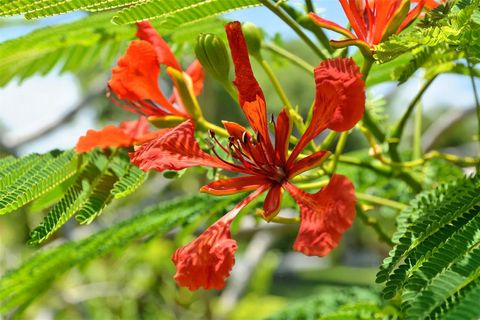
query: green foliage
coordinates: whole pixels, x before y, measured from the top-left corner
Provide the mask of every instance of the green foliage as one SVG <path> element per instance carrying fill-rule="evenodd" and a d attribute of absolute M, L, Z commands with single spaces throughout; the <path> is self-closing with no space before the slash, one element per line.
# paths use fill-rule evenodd
<path fill-rule="evenodd" d="M 57 151 L 53 151 L 44 155 L 34 154 L 22 158 L 16 159 L 8 158 L 0 163 L 0 215 L 11 212 L 19 208 L 33 200 L 38 198 L 63 182 L 72 176 L 77 172 L 77 157 L 73 151 L 61 152 Z"/>
<path fill-rule="evenodd" d="M 375 58 L 381 63 L 385 63 L 405 54 L 411 58 L 408 64 L 399 67 L 395 71 L 395 76 L 401 83 L 405 81 L 420 68 L 426 68 L 426 78 L 430 78 L 440 73 L 455 70 L 460 59 L 467 57 L 480 57 L 480 46 L 476 45 L 480 36 L 480 26 L 476 18 L 480 13 L 479 9 L 480 1 L 476 0 L 459 1 L 455 6 L 441 6 L 429 14 L 424 21 L 412 29 L 404 31 L 398 35 L 391 36 L 389 40 L 377 46 Z"/>
<path fill-rule="evenodd" d="M 399 312 L 392 306 L 386 306 L 382 305 L 381 298 L 372 290 L 357 287 L 347 288 L 337 288 L 333 287 L 318 295 L 292 305 L 288 305 L 288 308 L 266 319 L 269 320 L 315 320 L 320 319 L 324 320 L 329 319 L 343 319 L 397 319 Z"/>
<path fill-rule="evenodd" d="M 191 23 L 214 16 L 243 8 L 251 7 L 259 4 L 257 0 L 211 0 L 207 1 L 191 0 L 152 0 L 120 11 L 117 16 L 113 18 L 113 22 L 120 24 L 126 24 L 136 22 L 147 19 L 160 19 L 162 28 L 171 29 L 186 24 Z"/>
<path fill-rule="evenodd" d="M 74 267 L 81 265 L 91 260 L 126 246 L 133 240 L 163 234 L 171 230 L 203 215 L 207 216 L 223 211 L 226 206 L 235 201 L 236 197 L 213 197 L 205 195 L 199 195 L 167 201 L 147 209 L 124 221 L 82 240 L 70 242 L 40 252 L 33 256 L 17 269 L 9 272 L 0 279 L 0 313 L 4 314 L 21 311 L 52 286 L 55 280 Z"/>
<path fill-rule="evenodd" d="M 73 72 L 92 69 L 96 65 L 105 69 L 109 68 L 129 39 L 133 39 L 134 33 L 134 28 L 130 26 L 116 26 L 109 23 L 112 17 L 110 13 L 90 16 L 72 23 L 40 29 L 29 34 L 0 44 L 0 86 L 4 86 L 13 79 L 18 79 L 22 81 L 36 74 L 46 75 L 56 68 L 63 72 Z"/>
<path fill-rule="evenodd" d="M 69 72 L 87 72 L 95 69 L 108 70 L 112 65 L 119 55 L 123 53 L 129 41 L 135 38 L 135 26 L 127 25 L 118 26 L 111 23 L 113 13 L 98 13 L 71 23 L 53 26 L 37 30 L 27 35 L 0 43 L 0 87 L 4 86 L 14 79 L 18 79 L 20 82 L 37 74 L 45 75 L 57 69 L 60 73 Z M 165 28 L 162 24 L 161 31 L 161 36 L 169 36 L 177 43 L 193 43 L 199 33 L 205 30 L 221 33 L 223 32 L 223 20 L 210 18 L 192 25 L 180 28 Z M 155 27 L 160 27 L 161 23 L 155 23 Z"/>
<path fill-rule="evenodd" d="M 393 238 L 395 246 L 385 260 L 377 276 L 377 282 L 387 282 L 383 292 L 384 297 L 390 299 L 401 293 L 402 308 L 407 319 L 448 318 L 455 319 L 455 315 L 463 315 L 462 319 L 477 319 L 480 315 L 478 306 L 480 287 L 480 205 L 480 178 L 477 176 L 441 186 L 434 190 L 420 195 L 411 204 L 398 218 L 397 231 Z"/>
<path fill-rule="evenodd" d="M 119 9 L 118 15 L 112 20 L 116 23 L 120 24 L 131 23 L 147 19 L 161 19 L 167 29 L 187 23 L 191 23 L 239 9 L 259 5 L 258 0 L 179 0 L 92 0 L 68 0 L 64 1 L 48 0 L 37 1 L 35 0 L 16 0 L 12 1 L 0 1 L 0 16 L 9 16 L 22 14 L 28 19 L 33 19 L 66 13 L 81 10 L 93 12 Z"/>
<path fill-rule="evenodd" d="M 42 223 L 31 232 L 29 244 L 37 244 L 45 240 L 73 216 L 76 215 L 76 220 L 82 223 L 89 223 L 93 221 L 114 198 L 121 198 L 127 196 L 138 188 L 145 180 L 146 174 L 136 167 L 131 165 L 128 156 L 124 150 L 118 149 L 108 155 L 97 150 L 83 156 L 81 160 L 81 167 L 77 175 L 69 188 L 65 191 L 63 197 L 51 209 L 44 219 Z"/>

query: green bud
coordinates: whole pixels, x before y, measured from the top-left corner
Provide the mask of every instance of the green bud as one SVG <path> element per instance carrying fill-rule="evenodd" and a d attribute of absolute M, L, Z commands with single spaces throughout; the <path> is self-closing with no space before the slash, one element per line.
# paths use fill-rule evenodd
<path fill-rule="evenodd" d="M 195 53 L 197 58 L 205 70 L 217 80 L 223 83 L 229 83 L 230 59 L 225 45 L 221 38 L 214 34 L 208 33 L 203 33 L 198 36 L 195 48 Z"/>
<path fill-rule="evenodd" d="M 263 35 L 260 29 L 253 24 L 254 23 L 247 22 L 242 25 L 242 31 L 246 40 L 248 48 L 250 55 L 254 56 L 255 58 L 259 58 L 261 55 L 260 51 L 263 39 Z"/>

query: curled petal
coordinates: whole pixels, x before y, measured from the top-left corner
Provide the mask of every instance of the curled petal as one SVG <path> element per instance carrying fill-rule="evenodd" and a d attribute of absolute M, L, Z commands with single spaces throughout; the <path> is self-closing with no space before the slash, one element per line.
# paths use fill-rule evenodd
<path fill-rule="evenodd" d="M 195 139 L 194 134 L 194 124 L 190 119 L 172 129 L 168 129 L 165 134 L 143 145 L 134 152 L 130 153 L 131 162 L 144 171 L 155 170 L 160 172 L 166 170 L 179 170 L 190 167 L 197 166 L 202 166 L 227 169 L 231 169 L 231 166 L 212 156 L 202 151 Z"/>
<path fill-rule="evenodd" d="M 291 164 L 308 143 L 324 130 L 328 128 L 335 131 L 345 131 L 353 128 L 358 121 L 362 118 L 365 108 L 365 85 L 361 77 L 360 70 L 353 60 L 349 58 L 339 58 L 322 61 L 314 71 L 316 86 L 316 92 L 315 103 L 313 107 L 312 119 L 307 129 L 298 142 L 289 158 L 288 163 Z"/>
<path fill-rule="evenodd" d="M 311 20 L 320 27 L 328 29 L 341 34 L 347 37 L 348 38 L 353 39 L 357 37 L 349 31 L 349 30 L 341 26 L 336 23 L 322 18 L 316 14 L 314 13 L 309 13 L 308 15 Z"/>
<path fill-rule="evenodd" d="M 320 164 L 327 159 L 331 152 L 327 151 L 321 150 L 310 155 L 300 160 L 294 162 L 288 169 L 288 175 L 290 178 L 312 169 L 316 167 Z"/>
<path fill-rule="evenodd" d="M 292 122 L 286 110 L 282 109 L 278 116 L 277 121 L 275 127 L 275 146 L 276 158 L 280 166 L 284 166 L 286 164 L 286 160 L 288 151 L 289 139 L 291 135 L 292 129 Z"/>
<path fill-rule="evenodd" d="M 175 275 L 175 279 L 178 285 L 186 287 L 193 291 L 200 288 L 211 289 L 222 289 L 225 285 L 225 280 L 229 275 L 235 261 L 234 254 L 237 248 L 236 241 L 231 239 L 230 228 L 230 224 L 238 213 L 249 203 L 265 191 L 265 187 L 261 187 L 241 201 L 237 206 L 207 229 L 196 239 L 187 245 L 179 249 L 173 254 L 172 259 L 176 267 L 177 271 Z"/>
<path fill-rule="evenodd" d="M 365 85 L 359 68 L 353 60 L 349 58 L 338 58 L 336 59 L 323 61 L 315 70 L 316 92 L 316 100 L 320 103 L 328 102 L 330 100 L 328 91 L 333 88 L 329 85 L 324 88 L 324 83 L 328 83 L 334 86 L 339 95 L 332 118 L 328 123 L 328 128 L 335 131 L 347 131 L 354 127 L 357 122 L 360 121 L 363 116 L 365 108 Z M 325 106 L 319 107 L 316 108 L 329 108 Z M 323 115 L 320 111 L 318 115 Z"/>
<path fill-rule="evenodd" d="M 132 41 L 129 46 L 126 53 L 118 62 L 118 66 L 112 69 L 112 78 L 109 82 L 109 86 L 114 93 L 121 99 L 137 101 L 146 100 L 152 100 L 170 109 L 174 109 L 161 92 L 157 83 L 160 71 L 160 68 L 157 60 L 155 51 L 151 44 L 145 41 Z"/>
<path fill-rule="evenodd" d="M 202 187 L 199 191 L 217 195 L 228 195 L 247 191 L 251 191 L 255 190 L 264 185 L 269 185 L 270 183 L 267 179 L 263 177 L 251 176 L 243 176 L 239 177 L 221 180 L 215 181 Z"/>
<path fill-rule="evenodd" d="M 97 147 L 103 148 L 112 147 L 128 147 L 137 144 L 142 144 L 164 134 L 166 130 L 159 130 L 151 132 L 148 127 L 148 120 L 144 117 L 140 117 L 139 120 L 122 122 L 118 127 L 111 125 L 105 127 L 98 131 L 92 130 L 88 130 L 85 136 L 80 137 L 75 150 L 79 153 L 87 152 Z"/>
<path fill-rule="evenodd" d="M 229 277 L 232 268 L 235 262 L 234 254 L 237 248 L 236 240 L 231 239 L 230 230 L 230 221 L 219 220 L 201 234 L 198 238 L 186 246 L 177 250 L 172 257 L 172 260 L 176 266 L 177 270 L 175 277 L 177 284 L 188 288 L 192 291 L 202 288 L 209 289 L 222 289 L 225 285 L 225 279 Z"/>
<path fill-rule="evenodd" d="M 132 137 L 124 133 L 122 129 L 113 125 L 109 125 L 98 131 L 94 130 L 88 130 L 85 136 L 80 137 L 77 143 L 76 148 L 76 152 L 79 153 L 89 152 L 91 150 L 97 147 L 103 148 L 114 147 L 126 147 L 132 145 L 133 141 Z"/>
<path fill-rule="evenodd" d="M 271 186 L 271 187 L 266 196 L 263 207 L 263 215 L 266 221 L 270 221 L 277 215 L 281 208 L 281 205 L 283 193 L 282 184 L 275 184 Z"/>
<path fill-rule="evenodd" d="M 253 73 L 250 62 L 247 45 L 242 31 L 240 22 L 235 21 L 226 25 L 225 27 L 233 61 L 235 68 L 235 78 L 233 82 L 238 89 L 240 106 L 243 106 L 245 102 L 251 102 L 256 100 L 258 95 L 265 102 L 265 98 L 263 92 L 258 83 Z"/>
<path fill-rule="evenodd" d="M 284 186 L 298 204 L 300 209 L 301 219 L 300 228 L 294 245 L 294 249 L 310 256 L 324 256 L 337 246 L 343 233 L 352 225 L 354 219 L 356 198 L 353 184 L 345 177 L 341 175 L 334 175 L 327 186 L 320 191 L 314 194 L 307 193 L 299 189 L 289 182 L 283 184 Z"/>
<path fill-rule="evenodd" d="M 144 21 L 137 23 L 137 31 L 136 36 L 140 39 L 148 42 L 153 45 L 156 53 L 159 64 L 163 64 L 174 68 L 181 71 L 181 67 L 175 57 L 169 46 L 148 21 Z"/>

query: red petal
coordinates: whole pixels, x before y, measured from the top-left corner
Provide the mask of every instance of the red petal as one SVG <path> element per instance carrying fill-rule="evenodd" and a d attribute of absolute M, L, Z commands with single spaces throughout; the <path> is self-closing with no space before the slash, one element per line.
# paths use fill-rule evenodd
<path fill-rule="evenodd" d="M 284 186 L 299 205 L 301 213 L 301 220 L 299 232 L 294 245 L 294 249 L 310 256 L 324 256 L 337 246 L 343 233 L 352 225 L 355 214 L 355 205 L 356 201 L 353 184 L 345 177 L 340 175 L 333 175 L 327 187 L 314 194 L 307 193 L 299 189 L 289 182 L 285 183 Z"/>
<path fill-rule="evenodd" d="M 152 44 L 155 50 L 159 64 L 163 64 L 174 68 L 180 71 L 182 70 L 181 67 L 175 57 L 169 46 L 148 21 L 145 21 L 137 23 L 137 31 L 136 35 L 139 39 L 147 41 Z"/>
<path fill-rule="evenodd" d="M 269 185 L 270 183 L 268 180 L 262 177 L 252 176 L 243 176 L 239 177 L 221 180 L 215 181 L 209 184 L 202 187 L 199 191 L 217 195 L 228 195 L 247 191 L 251 191 L 255 190 L 264 185 Z"/>
<path fill-rule="evenodd" d="M 230 228 L 231 220 L 219 220 L 211 226 L 192 242 L 185 246 L 176 250 L 172 258 L 177 270 L 175 277 L 177 284 L 188 288 L 192 291 L 202 288 L 209 289 L 222 289 L 225 285 L 225 279 L 229 277 L 232 268 L 235 262 L 234 254 L 237 248 L 236 241 L 231 239 Z"/>
<path fill-rule="evenodd" d="M 322 61 L 319 66 L 315 68 L 316 96 L 314 105 L 312 119 L 306 131 L 300 139 L 289 158 L 290 165 L 306 145 L 326 128 L 336 131 L 345 131 L 353 128 L 358 121 L 362 118 L 365 108 L 365 85 L 361 77 L 360 70 L 353 60 L 349 58 L 339 58 Z"/>
<path fill-rule="evenodd" d="M 194 62 L 187 68 L 186 72 L 190 77 L 192 81 L 193 89 L 194 94 L 197 96 L 201 93 L 202 89 L 203 89 L 204 83 L 205 74 L 202 66 L 198 60 L 194 60 Z"/>
<path fill-rule="evenodd" d="M 236 21 L 228 24 L 225 27 L 233 61 L 235 68 L 235 79 L 233 82 L 238 89 L 240 106 L 243 106 L 245 102 L 251 102 L 256 100 L 258 95 L 265 102 L 265 98 L 263 92 L 254 76 L 251 66 L 247 47 L 241 28 L 240 22 Z"/>
<path fill-rule="evenodd" d="M 347 29 L 339 25 L 334 22 L 321 18 L 321 17 L 314 13 L 309 13 L 308 15 L 311 20 L 316 24 L 321 27 L 324 28 L 334 31 L 352 39 L 358 38 Z"/>
<path fill-rule="evenodd" d="M 326 103 L 330 102 L 329 94 L 327 90 L 331 89 L 331 86 L 324 87 L 323 84 L 330 82 L 336 87 L 339 96 L 337 100 L 333 117 L 328 124 L 328 128 L 335 131 L 345 131 L 349 130 L 355 126 L 357 122 L 362 119 L 365 108 L 365 85 L 359 68 L 353 60 L 349 58 L 338 58 L 333 60 L 324 60 L 315 70 L 315 78 L 317 86 L 317 90 L 316 98 L 320 101 L 317 103 Z M 345 99 L 340 97 L 344 95 Z"/>
<path fill-rule="evenodd" d="M 114 93 L 121 99 L 134 100 L 132 101 L 150 100 L 154 101 L 163 106 L 170 109 L 174 109 L 161 92 L 157 83 L 160 71 L 160 68 L 156 56 L 155 51 L 151 44 L 145 41 L 132 41 L 129 46 L 126 53 L 118 62 L 118 66 L 112 69 L 112 78 L 109 82 L 109 86 Z"/>
<path fill-rule="evenodd" d="M 81 137 L 77 143 L 76 150 L 80 153 L 89 151 L 96 147 L 104 148 L 111 147 L 128 147 L 137 144 L 142 144 L 162 135 L 167 132 L 164 130 L 158 130 L 151 132 L 148 127 L 148 120 L 144 117 L 140 117 L 138 120 L 121 122 L 118 127 L 111 125 L 105 127 L 99 131 L 91 130 L 87 131 L 86 136 Z"/>
<path fill-rule="evenodd" d="M 314 168 L 327 159 L 331 152 L 321 150 L 293 163 L 288 170 L 288 177 L 291 178 L 304 172 Z"/>
<path fill-rule="evenodd" d="M 282 185 L 280 184 L 274 184 L 270 189 L 266 197 L 264 202 L 263 209 L 264 213 L 263 213 L 265 220 L 269 221 L 277 215 L 281 208 L 281 204 L 283 192 Z"/>
<path fill-rule="evenodd" d="M 85 136 L 80 137 L 77 143 L 76 148 L 76 152 L 80 153 L 87 152 L 97 147 L 103 148 L 112 147 L 126 147 L 132 145 L 133 142 L 133 138 L 126 134 L 124 132 L 121 128 L 111 125 L 109 125 L 98 131 L 92 130 L 88 130 Z"/>
<path fill-rule="evenodd" d="M 202 166 L 227 169 L 231 171 L 232 167 L 223 162 L 217 158 L 209 155 L 201 150 L 194 136 L 194 123 L 190 120 L 188 120 L 172 129 L 168 129 L 165 134 L 143 145 L 137 150 L 130 154 L 131 162 L 136 165 L 142 170 L 147 171 L 152 169 L 160 172 L 166 170 L 179 170 L 190 167 L 197 166 Z"/>
<path fill-rule="evenodd" d="M 245 103 L 242 108 L 252 128 L 256 133 L 260 133 L 262 138 L 271 148 L 269 151 L 273 152 L 273 147 L 272 147 L 269 133 L 267 125 L 267 116 L 265 103 L 258 95 L 255 101 Z"/>
<path fill-rule="evenodd" d="M 275 128 L 275 149 L 277 161 L 279 161 L 279 165 L 284 166 L 286 163 L 286 159 L 288 150 L 289 140 L 291 135 L 292 127 L 292 123 L 287 111 L 284 109 L 282 109 L 278 116 L 277 121 Z"/>
<path fill-rule="evenodd" d="M 235 261 L 234 254 L 237 248 L 236 241 L 231 239 L 230 228 L 230 224 L 237 214 L 249 203 L 263 192 L 266 188 L 260 188 L 248 196 L 243 200 L 233 209 L 206 230 L 196 239 L 187 245 L 179 249 L 173 254 L 172 259 L 177 269 L 175 279 L 178 285 L 186 287 L 193 291 L 200 288 L 211 289 L 222 289 L 225 285 L 225 279 L 228 278 Z"/>

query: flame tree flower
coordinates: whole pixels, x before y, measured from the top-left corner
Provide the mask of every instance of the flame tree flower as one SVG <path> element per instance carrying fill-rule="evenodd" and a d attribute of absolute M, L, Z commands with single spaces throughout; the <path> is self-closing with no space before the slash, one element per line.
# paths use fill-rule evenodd
<path fill-rule="evenodd" d="M 136 145 L 140 145 L 160 136 L 165 133 L 165 128 L 151 132 L 148 127 L 148 120 L 144 117 L 140 117 L 138 120 L 121 122 L 119 126 L 109 125 L 98 131 L 94 130 L 88 130 L 85 136 L 80 137 L 75 148 L 76 152 L 81 153 L 88 152 L 97 147 L 103 148 L 114 147 L 130 147 Z"/>
<path fill-rule="evenodd" d="M 98 131 L 90 130 L 77 141 L 76 151 L 80 153 L 89 151 L 96 147 L 104 148 L 111 147 L 128 147 L 142 144 L 163 134 L 165 130 L 149 131 L 147 118 L 158 126 L 169 126 L 174 125 L 193 117 L 190 113 L 186 111 L 176 87 L 173 88 L 172 95 L 168 100 L 159 89 L 158 82 L 161 64 L 182 72 L 187 84 L 195 95 L 199 95 L 203 88 L 204 74 L 201 64 L 196 60 L 183 72 L 179 63 L 176 59 L 168 45 L 151 25 L 150 23 L 145 21 L 137 24 L 137 36 L 140 40 L 131 42 L 125 55 L 119 59 L 118 64 L 112 71 L 112 78 L 109 82 L 109 89 L 123 101 L 118 101 L 115 97 L 111 96 L 112 101 L 127 110 L 142 115 L 137 121 L 122 122 L 119 126 L 109 125 Z"/>
<path fill-rule="evenodd" d="M 113 102 L 127 110 L 135 113 L 154 118 L 148 118 L 154 123 L 171 124 L 175 125 L 187 119 L 192 119 L 192 110 L 187 110 L 180 97 L 174 81 L 173 93 L 168 99 L 159 88 L 158 81 L 161 65 L 166 66 L 183 73 L 186 82 L 195 95 L 199 95 L 203 88 L 204 74 L 201 64 L 196 60 L 183 72 L 181 67 L 168 45 L 161 37 L 148 21 L 137 23 L 137 37 L 141 40 L 136 40 L 131 42 L 124 56 L 119 59 L 117 67 L 113 68 L 109 87 L 114 96 L 110 96 Z"/>
<path fill-rule="evenodd" d="M 411 0 L 339 0 L 344 11 L 353 30 L 351 31 L 341 26 L 336 23 L 322 18 L 314 13 L 310 13 L 309 16 L 318 26 L 337 32 L 343 35 L 348 39 L 338 41 L 334 40 L 330 41 L 332 46 L 338 48 L 353 45 L 358 46 L 364 54 L 370 55 L 375 46 L 381 42 L 387 39 L 390 35 L 399 33 L 409 25 L 414 19 L 418 17 L 424 7 L 431 9 L 440 4 L 433 0 L 420 0 L 412 1 L 418 3 L 411 8 Z"/>
<path fill-rule="evenodd" d="M 326 187 L 314 194 L 304 192 L 292 183 L 292 178 L 319 165 L 328 157 L 329 151 L 318 151 L 304 158 L 299 157 L 306 146 L 325 129 L 344 131 L 351 129 L 363 116 L 365 101 L 365 89 L 359 69 L 351 59 L 324 60 L 315 70 L 316 93 L 311 122 L 290 154 L 288 148 L 293 124 L 285 108 L 281 111 L 274 126 L 275 131 L 274 142 L 270 139 L 264 94 L 253 74 L 245 41 L 239 22 L 233 22 L 225 26 L 235 68 L 234 84 L 237 88 L 240 105 L 254 133 L 236 123 L 224 121 L 224 125 L 230 136 L 228 145 L 224 146 L 211 134 L 216 145 L 231 156 L 232 161 L 225 160 L 213 149 L 215 156 L 203 152 L 194 138 L 194 122 L 189 120 L 172 129 L 162 136 L 145 144 L 131 154 L 131 161 L 143 170 L 177 170 L 194 166 L 203 166 L 223 169 L 241 174 L 241 176 L 215 181 L 201 188 L 201 191 L 217 195 L 226 195 L 248 191 L 253 191 L 233 209 L 208 228 L 194 241 L 176 251 L 172 258 L 177 268 L 175 278 L 178 284 L 194 290 L 202 287 L 208 289 L 222 289 L 234 263 L 234 255 L 237 245 L 230 235 L 230 224 L 242 208 L 263 193 L 267 192 L 263 207 L 264 218 L 268 221 L 272 220 L 280 210 L 283 191 L 290 193 L 300 208 L 301 223 L 294 249 L 308 255 L 324 256 L 337 246 L 341 236 L 351 225 L 354 218 L 356 200 L 352 183 L 344 176 L 334 174 Z"/>

